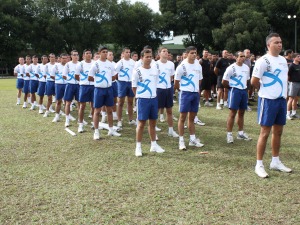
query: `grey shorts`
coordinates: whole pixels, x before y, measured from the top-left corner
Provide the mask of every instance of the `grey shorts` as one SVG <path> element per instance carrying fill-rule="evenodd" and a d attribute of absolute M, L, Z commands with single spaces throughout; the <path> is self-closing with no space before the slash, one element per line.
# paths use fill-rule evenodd
<path fill-rule="evenodd" d="M 300 82 L 289 82 L 288 95 L 289 96 L 293 97 L 300 96 Z"/>

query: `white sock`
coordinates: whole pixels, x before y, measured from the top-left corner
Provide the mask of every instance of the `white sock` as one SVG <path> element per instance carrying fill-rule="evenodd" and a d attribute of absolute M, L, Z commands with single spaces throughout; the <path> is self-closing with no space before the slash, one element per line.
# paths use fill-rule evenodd
<path fill-rule="evenodd" d="M 194 120 L 194 124 L 195 123 L 199 120 L 197 116 L 195 116 Z"/>
<path fill-rule="evenodd" d="M 279 156 L 275 157 L 272 157 L 272 163 L 279 163 L 280 162 L 279 157 Z"/>
<path fill-rule="evenodd" d="M 183 136 L 179 136 L 179 141 L 184 141 L 184 137 Z"/>
<path fill-rule="evenodd" d="M 195 135 L 190 135 L 190 140 L 195 140 L 196 139 Z"/>
<path fill-rule="evenodd" d="M 160 118 L 164 118 L 164 114 L 160 114 Z"/>
<path fill-rule="evenodd" d="M 116 117 L 117 115 L 117 113 L 115 112 L 113 112 L 113 117 Z"/>
<path fill-rule="evenodd" d="M 113 127 L 109 127 L 109 131 L 112 132 L 113 132 Z"/>
<path fill-rule="evenodd" d="M 295 115 L 296 114 L 296 110 L 292 110 L 292 115 Z"/>
<path fill-rule="evenodd" d="M 42 110 L 42 105 L 39 105 L 39 109 Z"/>
<path fill-rule="evenodd" d="M 95 127 L 94 131 L 95 133 L 99 133 L 99 129 L 98 128 L 96 129 Z"/>
<path fill-rule="evenodd" d="M 141 142 L 136 142 L 136 146 L 137 148 L 141 148 Z"/>
<path fill-rule="evenodd" d="M 239 136 L 240 135 L 243 135 L 244 133 L 244 131 L 238 131 Z"/>
<path fill-rule="evenodd" d="M 101 117 L 106 116 L 106 112 L 102 111 L 101 114 L 103 116 Z"/>
<path fill-rule="evenodd" d="M 226 101 L 224 101 L 224 104 L 227 105 L 229 103 Z"/>
<path fill-rule="evenodd" d="M 263 160 L 257 160 L 256 166 L 258 167 L 263 166 Z"/>
<path fill-rule="evenodd" d="M 232 136 L 232 132 L 227 132 L 227 136 Z"/>
<path fill-rule="evenodd" d="M 287 115 L 288 117 L 291 113 L 291 111 L 287 111 Z"/>
<path fill-rule="evenodd" d="M 157 144 L 157 142 L 155 141 L 151 141 L 151 146 L 156 146 Z"/>
<path fill-rule="evenodd" d="M 173 127 L 169 127 L 169 133 L 173 133 L 174 129 L 173 131 Z"/>

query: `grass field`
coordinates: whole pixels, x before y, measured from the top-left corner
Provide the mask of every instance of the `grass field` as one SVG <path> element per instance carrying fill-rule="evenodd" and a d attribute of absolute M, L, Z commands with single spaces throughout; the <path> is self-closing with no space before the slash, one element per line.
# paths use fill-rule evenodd
<path fill-rule="evenodd" d="M 187 152 L 178 151 L 178 141 L 167 136 L 167 123 L 157 123 L 163 130 L 158 133 L 160 139 L 159 143 L 167 152 L 163 154 L 153 154 L 149 152 L 150 144 L 148 135 L 145 133 L 142 145 L 144 155 L 140 158 L 134 157 L 135 143 L 135 128 L 125 125 L 121 137 L 106 137 L 107 132 L 101 131 L 101 141 L 93 141 L 93 131 L 87 128 L 85 133 L 73 137 L 64 130 L 64 122 L 52 124 L 53 114 L 48 118 L 44 118 L 36 112 L 15 105 L 16 100 L 15 79 L 0 79 L 1 109 L 0 140 L 0 224 L 300 224 L 299 126 L 300 121 L 287 121 L 282 141 L 281 160 L 295 171 L 289 174 L 268 170 L 271 156 L 269 143 L 264 163 L 271 178 L 261 180 L 254 172 L 256 143 L 260 129 L 256 122 L 256 110 L 246 113 L 245 131 L 254 139 L 250 142 L 235 140 L 235 144 L 227 145 L 226 140 L 226 121 L 228 110 L 217 111 L 213 108 L 201 108 L 199 114 L 202 121 L 206 122 L 206 127 L 197 127 L 196 134 L 206 146 L 199 149 L 189 147 Z M 70 129 L 77 132 L 77 124 L 73 121 Z M 200 151 L 209 151 L 205 156 Z M 174 114 L 178 117 L 177 106 Z M 90 121 L 86 113 L 85 120 Z M 234 136 L 238 128 L 235 125 Z M 185 141 L 189 140 L 186 132 Z"/>

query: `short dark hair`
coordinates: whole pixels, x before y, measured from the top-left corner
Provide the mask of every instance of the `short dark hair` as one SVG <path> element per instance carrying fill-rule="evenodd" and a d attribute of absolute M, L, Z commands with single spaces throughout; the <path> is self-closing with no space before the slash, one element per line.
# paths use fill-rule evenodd
<path fill-rule="evenodd" d="M 293 50 L 291 49 L 287 49 L 286 51 L 285 49 L 284 55 L 287 56 L 288 54 L 292 54 L 293 52 Z"/>
<path fill-rule="evenodd" d="M 39 58 L 35 55 L 33 55 L 32 58 Z"/>
<path fill-rule="evenodd" d="M 65 53 L 61 53 L 60 56 L 60 57 L 67 56 L 69 55 Z"/>
<path fill-rule="evenodd" d="M 158 53 L 162 53 L 160 52 L 164 49 L 167 49 L 168 50 L 166 47 L 162 46 L 160 48 L 159 46 Z"/>
<path fill-rule="evenodd" d="M 128 47 L 124 47 L 122 51 L 122 53 L 126 51 L 126 50 L 130 50 L 130 48 Z"/>
<path fill-rule="evenodd" d="M 153 49 L 150 45 L 147 45 L 143 47 L 143 50 L 148 49 L 154 50 Z"/>
<path fill-rule="evenodd" d="M 279 37 L 281 36 L 277 33 L 270 33 L 266 38 L 266 45 L 268 45 L 269 40 L 273 37 Z"/>
<path fill-rule="evenodd" d="M 197 52 L 197 48 L 194 46 L 190 46 L 186 48 L 186 53 L 188 53 L 193 50 L 196 50 Z"/>
<path fill-rule="evenodd" d="M 147 52 L 147 54 L 150 53 L 152 54 L 152 51 L 148 49 L 144 49 L 141 53 L 141 57 L 143 57 L 145 53 L 146 54 Z"/>
<path fill-rule="evenodd" d="M 83 54 L 84 54 L 88 51 L 90 51 L 92 54 L 92 50 L 90 49 L 84 49 Z"/>
<path fill-rule="evenodd" d="M 131 52 L 131 57 L 136 54 L 139 54 L 135 51 Z"/>
<path fill-rule="evenodd" d="M 100 52 L 104 50 L 108 50 L 109 49 L 105 46 L 101 46 L 98 48 L 98 52 Z"/>
<path fill-rule="evenodd" d="M 239 53 L 243 53 L 245 52 L 240 50 L 236 52 L 235 53 L 235 57 L 239 57 Z"/>

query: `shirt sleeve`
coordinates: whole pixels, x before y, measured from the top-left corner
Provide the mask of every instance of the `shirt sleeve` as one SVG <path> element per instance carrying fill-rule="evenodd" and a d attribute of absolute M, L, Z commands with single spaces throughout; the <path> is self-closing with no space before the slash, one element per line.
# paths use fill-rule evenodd
<path fill-rule="evenodd" d="M 179 80 L 180 82 L 183 73 L 182 64 L 181 64 L 176 68 L 175 75 L 175 80 Z"/>
<path fill-rule="evenodd" d="M 82 66 L 82 62 L 81 62 L 79 64 L 78 62 L 78 66 L 77 64 L 75 70 L 75 75 L 80 75 Z"/>
<path fill-rule="evenodd" d="M 199 76 L 199 80 L 202 80 L 203 78 L 202 66 L 201 66 L 199 62 L 200 73 Z"/>
<path fill-rule="evenodd" d="M 119 73 L 121 68 L 121 63 L 122 65 L 121 60 L 120 60 L 116 63 L 115 68 L 116 73 Z"/>
<path fill-rule="evenodd" d="M 260 79 L 262 78 L 263 74 L 267 69 L 267 65 L 264 59 L 263 58 L 262 56 L 255 64 L 253 71 L 252 76 Z"/>
<path fill-rule="evenodd" d="M 68 71 L 69 73 L 68 69 L 69 67 L 68 63 L 64 66 L 63 73 L 62 75 L 67 77 L 68 75 Z"/>
<path fill-rule="evenodd" d="M 89 76 L 90 77 L 94 77 L 96 72 L 96 63 L 94 63 L 89 71 L 88 77 Z"/>
<path fill-rule="evenodd" d="M 138 74 L 136 69 L 133 70 L 132 79 L 132 87 L 137 87 L 138 78 Z"/>
<path fill-rule="evenodd" d="M 230 66 L 228 67 L 227 67 L 223 76 L 223 80 L 229 81 L 232 74 L 232 67 Z"/>

